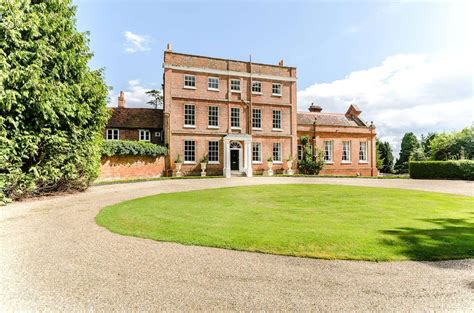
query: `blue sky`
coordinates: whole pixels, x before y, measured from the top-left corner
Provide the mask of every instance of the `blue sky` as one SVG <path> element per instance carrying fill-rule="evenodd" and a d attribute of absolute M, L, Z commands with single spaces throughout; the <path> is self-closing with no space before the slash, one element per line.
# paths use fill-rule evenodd
<path fill-rule="evenodd" d="M 287 65 L 298 67 L 298 107 L 303 111 L 310 102 L 316 102 L 328 112 L 342 112 L 352 101 L 360 106 L 366 119 L 374 121 L 381 137 L 397 145 L 404 131 L 413 130 L 418 134 L 429 131 L 458 129 L 472 124 L 473 87 L 472 74 L 473 37 L 472 6 L 469 2 L 389 2 L 375 1 L 371 2 L 339 1 L 334 2 L 234 1 L 141 1 L 75 0 L 78 10 L 78 29 L 90 31 L 91 47 L 95 54 L 90 67 L 105 69 L 107 83 L 113 87 L 112 98 L 121 90 L 126 90 L 130 106 L 138 106 L 146 101 L 144 91 L 151 88 L 161 89 L 163 50 L 168 42 L 172 42 L 174 51 L 188 53 L 247 60 L 251 54 L 254 61 L 275 64 L 282 58 Z M 455 114 L 442 114 L 444 105 L 456 110 Z M 395 126 L 393 118 L 408 118 L 399 126 Z M 427 118 L 424 113 L 427 109 L 431 112 Z"/>

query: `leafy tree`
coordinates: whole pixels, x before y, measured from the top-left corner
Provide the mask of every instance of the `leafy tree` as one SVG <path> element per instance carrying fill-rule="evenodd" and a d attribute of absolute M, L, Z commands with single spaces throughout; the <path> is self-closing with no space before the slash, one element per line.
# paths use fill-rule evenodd
<path fill-rule="evenodd" d="M 433 132 L 429 132 L 426 136 L 422 134 L 420 143 L 422 148 L 425 155 L 426 156 L 428 156 L 430 153 L 430 149 L 431 141 L 436 137 L 437 133 Z"/>
<path fill-rule="evenodd" d="M 459 132 L 446 133 L 442 133 L 438 134 L 431 140 L 430 149 L 430 155 L 433 160 L 441 160 L 464 159 L 474 159 L 474 127 L 468 127 Z"/>
<path fill-rule="evenodd" d="M 323 152 L 315 147 L 314 151 L 314 155 L 311 148 L 310 141 L 308 136 L 301 136 L 300 141 L 302 148 L 302 160 L 298 161 L 298 168 L 299 172 L 303 174 L 316 175 L 322 170 L 325 164 Z"/>
<path fill-rule="evenodd" d="M 393 171 L 393 165 L 394 167 L 393 160 L 394 162 L 393 152 L 389 142 L 379 142 L 378 140 L 377 145 L 377 152 L 382 162 L 382 166 L 381 167 L 377 166 L 377 167 L 381 172 L 386 173 L 392 173 Z"/>
<path fill-rule="evenodd" d="M 162 108 L 163 102 L 163 97 L 161 92 L 162 91 L 153 89 L 146 92 L 146 94 L 152 97 L 152 100 L 148 101 L 147 104 L 149 104 L 155 107 L 155 109 L 159 107 Z"/>
<path fill-rule="evenodd" d="M 85 189 L 98 173 L 103 129 L 108 117 L 106 106 L 107 87 L 104 83 L 102 71 L 89 70 L 88 63 L 92 56 L 88 46 L 87 33 L 81 33 L 76 30 L 75 21 L 76 8 L 71 4 L 71 0 L 27 0 L 23 1 L 3 0 L 0 4 L 0 202 L 6 201 L 7 197 L 16 198 L 31 194 L 73 189 L 80 190 Z"/>
<path fill-rule="evenodd" d="M 401 143 L 401 148 L 399 156 L 395 164 L 395 169 L 400 172 L 407 172 L 408 170 L 408 162 L 413 151 L 419 148 L 421 146 L 420 145 L 417 138 L 412 132 L 407 132 L 404 136 Z"/>
<path fill-rule="evenodd" d="M 411 161 L 422 161 L 426 160 L 426 157 L 424 151 L 422 147 L 420 147 L 412 151 L 412 152 L 409 159 Z"/>

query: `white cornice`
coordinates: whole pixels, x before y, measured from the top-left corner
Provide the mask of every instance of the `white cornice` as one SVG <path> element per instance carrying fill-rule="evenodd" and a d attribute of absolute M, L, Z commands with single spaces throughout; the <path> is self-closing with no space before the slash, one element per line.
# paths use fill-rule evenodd
<path fill-rule="evenodd" d="M 187 72 L 204 73 L 218 75 L 225 75 L 243 77 L 251 77 L 254 79 L 264 79 L 268 80 L 279 81 L 296 82 L 297 78 L 293 77 L 289 77 L 270 75 L 254 73 L 251 74 L 247 72 L 232 71 L 203 68 L 180 66 L 164 63 L 162 68 L 169 69 L 178 70 Z"/>

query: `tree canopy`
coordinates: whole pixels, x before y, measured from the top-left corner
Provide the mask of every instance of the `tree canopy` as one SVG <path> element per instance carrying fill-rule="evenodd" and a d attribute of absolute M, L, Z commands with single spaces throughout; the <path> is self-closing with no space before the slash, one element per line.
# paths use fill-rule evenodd
<path fill-rule="evenodd" d="M 412 153 L 421 146 L 415 134 L 411 132 L 407 132 L 409 133 L 405 133 L 404 137 L 402 138 L 400 154 L 395 164 L 396 169 L 401 172 L 408 172 L 408 162 Z"/>
<path fill-rule="evenodd" d="M 76 8 L 71 4 L 71 0 L 33 0 L 17 1 L 7 0 L 0 2 L 0 202 L 5 201 L 6 197 L 15 198 L 29 194 L 69 189 L 84 189 L 98 174 L 102 133 L 109 114 L 106 109 L 107 87 L 104 82 L 102 71 L 89 69 L 88 64 L 92 54 L 88 47 L 87 33 L 77 32 L 75 18 Z"/>

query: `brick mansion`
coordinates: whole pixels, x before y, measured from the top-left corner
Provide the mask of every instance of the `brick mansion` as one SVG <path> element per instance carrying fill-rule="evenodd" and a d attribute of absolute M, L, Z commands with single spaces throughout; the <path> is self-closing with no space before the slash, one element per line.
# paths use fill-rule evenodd
<path fill-rule="evenodd" d="M 201 171 L 200 160 L 207 156 L 207 175 L 222 175 L 226 177 L 262 175 L 268 168 L 268 161 L 272 162 L 274 173 L 287 173 L 289 163 L 297 171 L 297 160 L 302 157 L 302 149 L 299 141 L 302 136 L 308 136 L 313 152 L 316 147 L 323 152 L 325 165 L 320 174 L 335 175 L 377 176 L 375 149 L 376 127 L 363 121 L 360 116 L 361 110 L 351 103 L 345 113 L 325 113 L 320 106 L 311 104 L 306 112 L 297 112 L 297 68 L 286 66 L 282 60 L 278 65 L 264 64 L 172 52 L 170 44 L 164 53 L 163 72 L 163 109 L 127 108 L 124 92 L 119 93 L 118 107 L 112 109 L 112 116 L 109 121 L 104 135 L 107 140 L 143 140 L 166 145 L 169 151 L 165 161 L 166 170 L 170 175 L 175 172 L 178 155 L 182 162 L 181 170 L 184 175 L 197 175 Z M 294 158 L 294 162 L 287 161 Z"/>

